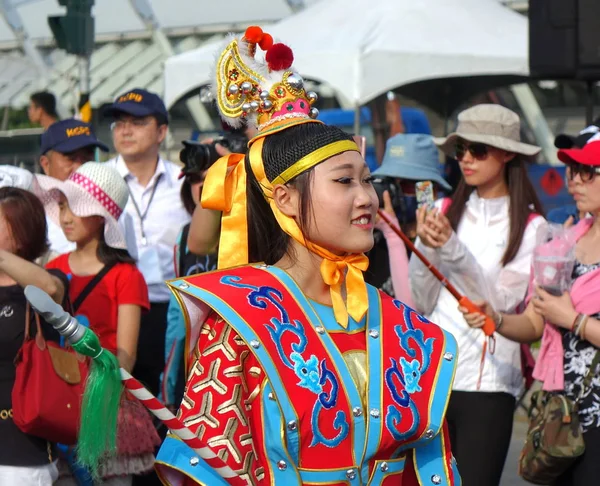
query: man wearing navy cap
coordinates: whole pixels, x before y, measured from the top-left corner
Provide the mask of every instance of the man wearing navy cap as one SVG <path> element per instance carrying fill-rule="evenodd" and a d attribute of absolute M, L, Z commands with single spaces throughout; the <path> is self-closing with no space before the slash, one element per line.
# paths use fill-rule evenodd
<path fill-rule="evenodd" d="M 49 126 L 41 137 L 41 150 L 40 165 L 45 175 L 64 181 L 84 163 L 95 159 L 94 153 L 96 148 L 108 152 L 108 147 L 96 138 L 90 124 L 72 118 L 56 122 Z M 51 251 L 56 254 L 62 254 L 74 250 L 75 245 L 67 240 L 60 227 L 47 218 L 48 226 L 48 236 Z"/>
<path fill-rule="evenodd" d="M 64 181 L 81 165 L 85 162 L 95 160 L 94 152 L 97 147 L 104 152 L 108 152 L 108 147 L 96 138 L 90 125 L 72 118 L 56 122 L 48 127 L 41 137 L 41 150 L 40 165 L 46 175 Z"/>
<path fill-rule="evenodd" d="M 112 130 L 114 146 L 119 155 L 108 162 L 118 170 L 128 184 L 130 195 L 125 211 L 133 217 L 138 251 L 138 265 L 148 284 L 151 309 L 142 318 L 136 363 L 133 374 L 145 384 L 152 393 L 158 394 L 160 375 L 164 367 L 166 316 L 170 293 L 164 281 L 175 278 L 173 263 L 173 250 L 177 236 L 182 226 L 189 222 L 190 218 L 181 201 L 180 194 L 182 180 L 178 179 L 181 167 L 159 156 L 160 147 L 167 134 L 168 114 L 163 101 L 156 94 L 140 89 L 134 89 L 121 95 L 104 111 L 104 115 L 112 120 Z"/>

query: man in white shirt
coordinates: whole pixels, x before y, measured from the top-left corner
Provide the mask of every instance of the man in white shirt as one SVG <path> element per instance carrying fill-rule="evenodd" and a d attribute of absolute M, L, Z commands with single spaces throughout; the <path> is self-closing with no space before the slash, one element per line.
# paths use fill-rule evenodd
<path fill-rule="evenodd" d="M 107 153 L 108 147 L 96 138 L 90 124 L 71 118 L 53 123 L 41 136 L 41 150 L 40 165 L 44 173 L 48 176 L 64 181 L 84 163 L 95 159 L 94 154 L 96 147 Z M 57 255 L 66 253 L 75 249 L 75 245 L 67 240 L 60 227 L 47 218 L 48 226 L 48 237 L 51 251 Z"/>
<path fill-rule="evenodd" d="M 120 96 L 105 110 L 104 115 L 112 119 L 113 140 L 118 156 L 107 162 L 117 169 L 126 181 L 131 193 L 125 211 L 132 216 L 135 230 L 138 255 L 138 265 L 148 284 L 151 310 L 142 316 L 136 364 L 133 373 L 153 394 L 158 394 L 160 375 L 164 367 L 164 353 L 167 310 L 170 292 L 164 281 L 174 278 L 173 251 L 177 236 L 182 226 L 188 223 L 190 218 L 181 201 L 180 194 L 182 180 L 178 179 L 180 168 L 175 164 L 160 157 L 159 149 L 167 133 L 168 115 L 165 105 L 157 95 L 141 89 L 134 89 Z"/>

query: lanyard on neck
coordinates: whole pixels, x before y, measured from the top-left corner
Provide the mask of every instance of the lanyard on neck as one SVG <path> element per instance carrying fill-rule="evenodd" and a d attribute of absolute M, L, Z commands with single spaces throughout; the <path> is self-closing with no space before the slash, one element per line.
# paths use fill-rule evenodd
<path fill-rule="evenodd" d="M 157 189 L 157 187 L 163 174 L 161 172 L 157 177 L 153 185 L 150 197 L 147 205 L 143 213 L 141 212 L 139 207 L 128 184 L 128 188 L 132 203 L 138 216 L 140 220 L 141 236 L 142 234 L 141 244 L 146 247 L 147 243 L 147 239 L 144 228 L 144 222 L 149 210 Z"/>

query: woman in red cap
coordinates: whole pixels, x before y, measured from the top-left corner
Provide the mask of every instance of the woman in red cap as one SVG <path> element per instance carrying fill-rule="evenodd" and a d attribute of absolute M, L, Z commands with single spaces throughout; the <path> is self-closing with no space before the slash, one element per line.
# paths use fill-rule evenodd
<path fill-rule="evenodd" d="M 563 486 L 595 484 L 600 474 L 600 377 L 597 373 L 600 342 L 600 141 L 593 139 L 581 149 L 559 150 L 558 157 L 567 167 L 567 175 L 574 184 L 574 197 L 578 210 L 593 215 L 582 220 L 570 230 L 576 242 L 575 249 L 576 260 L 573 272 L 573 284 L 570 290 L 559 296 L 552 295 L 540 287 L 532 285 L 526 310 L 520 315 L 498 314 L 488 303 L 483 303 L 486 313 L 501 323 L 495 330 L 505 337 L 518 342 L 529 343 L 542 338 L 542 344 L 534 372 L 534 377 L 544 382 L 544 390 L 562 392 L 577 404 L 586 450 L 557 480 L 556 484 Z M 471 314 L 462 309 L 470 326 L 479 327 L 484 323 L 481 314 Z"/>

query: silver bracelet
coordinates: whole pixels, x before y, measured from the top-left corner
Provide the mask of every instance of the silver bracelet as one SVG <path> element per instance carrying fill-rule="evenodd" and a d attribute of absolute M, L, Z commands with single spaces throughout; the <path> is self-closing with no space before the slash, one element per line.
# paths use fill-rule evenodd
<path fill-rule="evenodd" d="M 501 312 L 497 312 L 496 314 L 496 318 L 494 320 L 495 326 L 495 330 L 496 332 L 500 329 L 503 324 L 503 315 Z"/>

